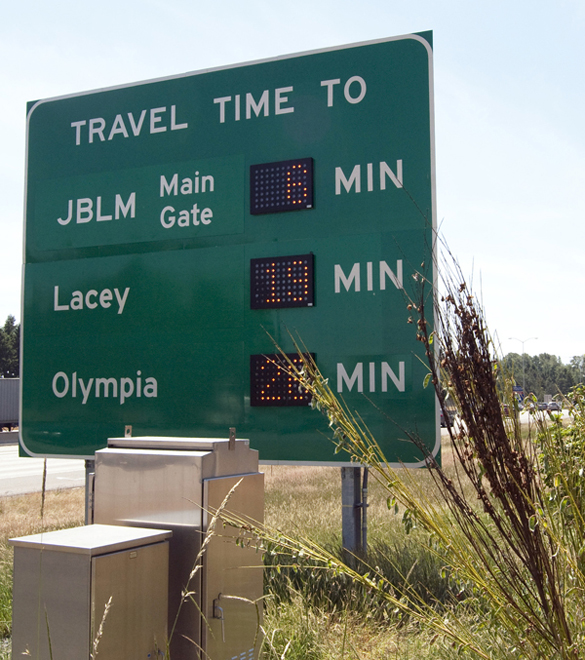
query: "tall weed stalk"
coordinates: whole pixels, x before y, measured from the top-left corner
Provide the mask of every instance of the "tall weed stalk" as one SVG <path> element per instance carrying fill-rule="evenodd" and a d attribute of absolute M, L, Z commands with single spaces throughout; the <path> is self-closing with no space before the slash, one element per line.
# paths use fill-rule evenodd
<path fill-rule="evenodd" d="M 369 467 L 371 475 L 387 490 L 389 507 L 402 506 L 404 523 L 427 531 L 429 548 L 444 564 L 443 574 L 455 587 L 456 596 L 448 606 L 430 601 L 410 585 L 407 577 L 392 585 L 374 565 L 364 572 L 355 571 L 330 552 L 307 539 L 299 539 L 263 528 L 258 532 L 265 540 L 289 552 L 293 567 L 300 557 L 312 559 L 316 570 L 342 574 L 367 587 L 399 614 L 449 640 L 457 652 L 472 657 L 557 658 L 561 660 L 585 658 L 584 494 L 581 485 L 585 461 L 585 391 L 576 390 L 569 431 L 563 430 L 558 419 L 535 418 L 533 427 L 538 433 L 523 437 L 517 414 L 503 415 L 503 409 L 518 410 L 513 394 L 514 375 L 503 371 L 480 306 L 453 259 L 442 282 L 444 293 L 439 301 L 433 297 L 423 273 L 416 274 L 420 287 L 417 297 L 408 301 L 409 308 L 418 314 L 416 337 L 424 345 L 429 367 L 428 383 L 433 385 L 444 413 L 455 404 L 461 423 L 449 429 L 456 474 L 451 479 L 414 434 L 409 437 L 426 454 L 427 466 L 441 496 L 439 504 L 407 471 L 390 469 L 380 448 L 359 416 L 335 394 L 300 341 L 296 342 L 301 364 L 288 363 L 285 367 L 311 396 L 311 406 L 326 416 L 338 451 L 346 451 L 354 462 Z M 434 304 L 434 327 L 427 320 L 426 308 Z"/>

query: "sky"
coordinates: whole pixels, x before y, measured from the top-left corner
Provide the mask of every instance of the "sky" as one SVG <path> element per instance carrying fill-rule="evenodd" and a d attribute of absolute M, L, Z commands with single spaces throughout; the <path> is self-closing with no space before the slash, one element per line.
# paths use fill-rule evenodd
<path fill-rule="evenodd" d="M 554 4 L 537 0 L 412 0 L 405 2 L 387 0 L 297 0 L 293 3 L 268 0 L 202 2 L 198 0 L 103 0 L 99 2 L 25 0 L 19 3 L 4 3 L 0 32 L 0 323 L 10 314 L 21 320 L 21 281 L 27 102 L 189 72 L 422 31 L 433 30 L 438 230 L 482 301 L 488 325 L 501 352 L 552 353 L 565 362 L 585 352 L 585 339 L 578 327 L 584 320 L 585 193 L 585 131 L 582 123 L 585 100 L 585 0 L 558 0 Z"/>

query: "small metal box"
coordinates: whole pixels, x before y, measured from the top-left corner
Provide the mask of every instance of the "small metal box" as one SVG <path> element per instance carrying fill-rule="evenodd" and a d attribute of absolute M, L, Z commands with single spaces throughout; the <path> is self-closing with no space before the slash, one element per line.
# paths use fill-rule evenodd
<path fill-rule="evenodd" d="M 105 525 L 91 525 L 81 527 L 10 539 L 14 549 L 14 573 L 12 655 L 14 659 L 29 655 L 40 660 L 55 658 L 62 660 L 89 660 L 95 653 L 104 660 L 142 660 L 164 654 L 167 636 L 169 539 L 173 533 L 167 530 Z"/>

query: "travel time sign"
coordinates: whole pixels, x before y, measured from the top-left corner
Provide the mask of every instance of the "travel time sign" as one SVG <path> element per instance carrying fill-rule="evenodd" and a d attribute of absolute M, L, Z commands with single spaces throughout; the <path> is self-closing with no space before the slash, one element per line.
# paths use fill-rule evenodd
<path fill-rule="evenodd" d="M 418 295 L 413 274 L 423 270 L 432 294 L 435 210 L 431 33 L 422 33 L 29 103 L 28 109 L 25 250 L 22 338 L 21 449 L 31 455 L 88 457 L 131 424 L 134 435 L 224 437 L 230 426 L 249 440 L 264 462 L 331 463 L 347 461 L 323 434 L 328 424 L 288 375 L 274 367 L 275 341 L 287 354 L 295 353 L 289 332 L 299 337 L 337 393 L 363 418 L 391 461 L 419 464 L 423 455 L 405 438 L 414 431 L 433 452 L 438 452 L 435 396 L 424 386 L 424 353 L 407 310 L 407 295 Z"/>

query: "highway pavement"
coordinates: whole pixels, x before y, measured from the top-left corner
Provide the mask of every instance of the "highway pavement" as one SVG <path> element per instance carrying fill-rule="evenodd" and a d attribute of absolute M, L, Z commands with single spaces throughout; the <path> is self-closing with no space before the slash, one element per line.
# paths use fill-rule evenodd
<path fill-rule="evenodd" d="M 0 444 L 0 497 L 41 491 L 44 459 L 43 458 L 18 457 L 18 444 Z M 52 490 L 85 486 L 85 461 L 77 459 L 65 459 L 49 458 L 47 462 L 47 473 L 46 490 Z"/>

